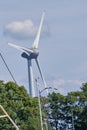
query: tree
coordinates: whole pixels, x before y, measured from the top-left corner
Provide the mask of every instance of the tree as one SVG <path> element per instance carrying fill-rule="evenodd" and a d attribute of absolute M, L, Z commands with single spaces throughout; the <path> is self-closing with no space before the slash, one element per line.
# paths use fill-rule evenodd
<path fill-rule="evenodd" d="M 62 124 L 63 112 L 62 110 L 64 106 L 64 102 L 65 100 L 64 96 L 58 93 L 54 93 L 53 91 L 53 93 L 48 95 L 48 100 L 49 102 L 47 107 L 48 111 L 48 116 L 50 123 L 54 129 L 55 128 L 56 130 L 60 129 L 58 128 L 60 127 L 64 124 Z"/>
<path fill-rule="evenodd" d="M 87 117 L 86 119 L 87 115 L 87 82 L 85 85 L 84 83 L 81 89 L 81 91 L 71 92 L 69 93 L 65 96 L 64 96 L 59 93 L 55 93 L 49 94 L 48 99 L 47 111 L 48 115 L 48 119 L 53 128 L 53 129 L 60 130 L 58 129 L 62 130 L 66 129 L 68 130 L 68 129 L 72 130 L 70 129 L 80 130 L 84 129 L 85 130 L 87 129 Z"/>
<path fill-rule="evenodd" d="M 64 96 L 59 93 L 54 93 L 54 92 L 48 95 L 48 97 L 41 97 L 42 112 L 43 118 L 47 118 L 49 123 L 51 124 L 53 130 L 65 130 L 65 129 L 69 130 L 69 129 L 82 130 L 82 129 L 87 130 L 87 83 L 83 84 L 82 83 L 81 91 L 73 92 L 68 93 L 66 96 Z M 31 98 L 24 87 L 24 86 L 19 87 L 18 85 L 12 82 L 5 83 L 2 81 L 0 81 L 0 103 L 5 109 L 13 120 L 16 123 L 20 130 L 41 130 L 40 122 L 39 111 L 38 101 L 37 97 L 33 98 Z M 0 129 L 3 130 L 15 130 L 15 129 L 7 118 L 3 118 L 1 119 L 0 120 Z M 3 114 L 1 110 L 0 112 L 0 115 Z M 51 127 L 48 129 L 51 130 Z"/>
<path fill-rule="evenodd" d="M 66 96 L 66 100 L 64 110 L 65 112 L 64 117 L 65 115 L 65 120 L 67 127 L 71 129 L 71 128 L 74 129 L 75 129 L 75 128 L 77 124 L 77 120 L 78 122 L 79 116 L 80 116 L 82 111 L 83 111 L 83 108 L 81 107 L 80 100 L 79 101 L 81 94 L 81 92 L 72 92 L 68 93 L 68 95 Z"/>
<path fill-rule="evenodd" d="M 25 89 L 24 86 L 19 87 L 18 85 L 12 82 L 5 83 L 2 81 L 0 81 L 0 103 L 5 109 L 13 120 L 17 125 L 18 126 L 20 130 L 40 130 L 40 124 L 39 115 L 38 102 L 37 98 L 31 98 Z M 11 129 L 15 130 L 15 129 L 12 125 L 7 118 L 2 118 L 4 119 L 0 119 L 0 129 L 3 130 L 13 130 Z M 1 114 L 2 114 L 1 110 L 0 113 Z"/>
<path fill-rule="evenodd" d="M 76 130 L 83 130 L 81 129 L 87 130 L 87 83 L 83 83 L 81 88 L 81 92 L 79 100 L 80 106 L 80 107 L 82 110 L 80 114 L 79 115 L 76 125 Z"/>

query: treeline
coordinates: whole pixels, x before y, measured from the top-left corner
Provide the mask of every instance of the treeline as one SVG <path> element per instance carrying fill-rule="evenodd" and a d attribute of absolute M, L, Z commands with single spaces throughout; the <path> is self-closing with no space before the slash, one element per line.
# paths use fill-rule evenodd
<path fill-rule="evenodd" d="M 83 84 L 82 85 L 81 90 L 76 92 L 71 92 L 66 95 L 68 96 L 64 96 L 59 93 L 55 93 L 49 94 L 48 99 L 48 104 L 45 108 L 48 116 L 48 120 L 50 123 L 53 129 L 54 130 L 87 130 L 87 83 Z"/>
<path fill-rule="evenodd" d="M 46 130 L 46 127 L 49 130 L 87 130 L 87 83 L 83 84 L 82 85 L 81 90 L 77 92 L 71 92 L 66 95 L 67 96 L 62 95 L 59 93 L 49 93 L 48 97 L 41 97 L 42 114 L 43 118 L 43 123 L 45 119 L 45 123 L 43 127 L 44 129 L 45 130 Z M 2 81 L 0 81 L 0 105 L 2 105 L 19 128 L 21 130 L 41 130 L 40 120 L 39 107 L 38 103 L 38 99 L 37 97 L 33 98 L 31 98 L 24 87 L 25 86 L 21 86 L 21 87 L 12 82 L 5 83 Z M 7 118 L 0 118 L 0 130 L 15 130 L 15 129 Z M 1 109 L 0 110 L 0 115 L 3 115 L 3 113 Z"/>
<path fill-rule="evenodd" d="M 19 86 L 12 82 L 5 83 L 2 81 L 0 81 L 0 105 L 2 105 L 6 111 L 7 111 L 9 115 L 13 120 L 19 128 L 19 130 L 41 130 L 39 116 L 38 102 L 37 98 L 31 98 L 23 86 L 19 87 Z M 15 129 L 11 123 L 8 119 L 9 118 L 0 118 L 0 130 L 15 130 Z M 0 115 L 3 115 L 1 108 L 0 110 Z"/>

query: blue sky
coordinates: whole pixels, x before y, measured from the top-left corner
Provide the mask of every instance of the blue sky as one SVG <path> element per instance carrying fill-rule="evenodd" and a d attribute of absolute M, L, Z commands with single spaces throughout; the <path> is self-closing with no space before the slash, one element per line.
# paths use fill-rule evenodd
<path fill-rule="evenodd" d="M 46 0 L 42 1 L 40 0 L 34 1 L 36 0 L 1 0 L 0 3 L 0 50 L 16 80 L 19 85 L 23 85 L 28 89 L 27 66 L 27 61 L 21 57 L 21 52 L 7 45 L 8 41 L 9 42 L 15 43 L 21 46 L 27 47 L 31 47 L 35 37 L 37 29 L 39 25 L 43 10 L 44 12 L 45 10 L 45 18 L 43 26 L 42 34 L 40 40 L 39 48 L 40 52 L 39 58 L 41 67 L 42 69 L 48 86 L 50 86 L 58 88 L 58 91 L 62 93 L 62 94 L 66 94 L 68 92 L 73 91 L 80 90 L 81 84 L 85 82 L 87 82 L 87 1 L 77 0 L 70 1 L 68 0 L 53 0 L 55 1 Z M 3 80 L 7 81 L 12 80 L 1 58 L 0 59 L 0 79 Z M 33 69 L 35 78 L 40 77 L 37 68 L 37 67 L 33 60 Z M 22 30 L 19 29 L 22 27 Z"/>

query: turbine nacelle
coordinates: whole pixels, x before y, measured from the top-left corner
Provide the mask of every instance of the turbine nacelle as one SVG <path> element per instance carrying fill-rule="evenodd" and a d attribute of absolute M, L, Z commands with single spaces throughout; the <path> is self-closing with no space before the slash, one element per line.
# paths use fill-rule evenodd
<path fill-rule="evenodd" d="M 38 49 L 31 49 L 32 51 L 32 53 L 30 53 L 26 52 L 28 53 L 24 52 L 20 55 L 24 58 L 26 58 L 30 60 L 32 59 L 36 59 L 38 57 L 39 53 Z"/>

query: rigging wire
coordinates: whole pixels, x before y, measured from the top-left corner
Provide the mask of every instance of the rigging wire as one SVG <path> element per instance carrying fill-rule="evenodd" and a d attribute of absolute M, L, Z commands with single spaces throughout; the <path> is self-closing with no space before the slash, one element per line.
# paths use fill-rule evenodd
<path fill-rule="evenodd" d="M 6 62 L 1 53 L 0 54 L 1 58 L 3 61 L 6 67 L 12 78 L 15 83 L 17 84 L 15 79 L 8 66 Z"/>

